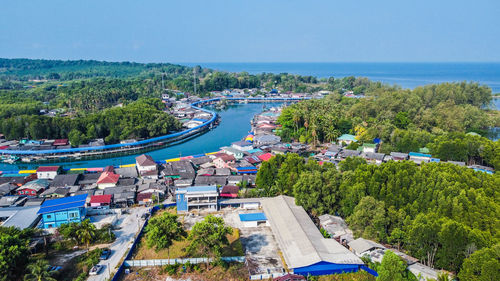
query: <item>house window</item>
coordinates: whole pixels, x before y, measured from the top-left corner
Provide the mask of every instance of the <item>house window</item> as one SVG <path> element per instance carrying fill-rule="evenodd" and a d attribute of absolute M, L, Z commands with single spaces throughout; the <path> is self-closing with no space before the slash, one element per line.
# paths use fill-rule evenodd
<path fill-rule="evenodd" d="M 75 218 L 76 216 L 76 214 L 74 213 L 69 213 L 70 218 Z"/>
<path fill-rule="evenodd" d="M 50 215 L 46 215 L 47 219 L 51 219 L 53 217 Z"/>

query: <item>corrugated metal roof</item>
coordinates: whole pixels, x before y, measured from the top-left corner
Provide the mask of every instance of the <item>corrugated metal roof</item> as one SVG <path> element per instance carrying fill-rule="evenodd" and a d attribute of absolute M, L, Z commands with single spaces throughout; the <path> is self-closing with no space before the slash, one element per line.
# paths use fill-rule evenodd
<path fill-rule="evenodd" d="M 260 221 L 267 220 L 267 218 L 264 213 L 251 213 L 249 214 L 239 214 L 240 221 Z"/>
<path fill-rule="evenodd" d="M 84 207 L 85 205 L 88 194 L 82 194 L 80 195 L 79 195 L 50 200 L 47 200 L 43 203 L 38 212 L 40 214 L 58 211 L 63 210 L 80 207 Z"/>
<path fill-rule="evenodd" d="M 347 264 L 362 265 L 363 263 L 361 259 L 333 239 L 325 239 L 302 207 L 295 205 L 294 198 L 284 195 L 276 197 L 262 200 L 262 205 L 266 216 L 269 220 L 273 233 L 277 240 L 283 254 L 285 260 L 289 268 L 296 268 L 308 266 L 322 262 L 326 262 L 336 264 Z"/>
<path fill-rule="evenodd" d="M 191 187 L 187 187 L 187 192 L 217 192 L 217 187 L 215 186 L 189 186 Z"/>

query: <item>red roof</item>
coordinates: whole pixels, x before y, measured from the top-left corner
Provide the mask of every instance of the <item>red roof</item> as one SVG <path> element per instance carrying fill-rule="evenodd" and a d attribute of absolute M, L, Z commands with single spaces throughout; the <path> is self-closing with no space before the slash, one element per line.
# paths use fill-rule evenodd
<path fill-rule="evenodd" d="M 239 191 L 239 187 L 237 186 L 233 186 L 227 185 L 222 188 L 221 195 L 223 197 L 237 197 Z"/>
<path fill-rule="evenodd" d="M 232 155 L 231 155 L 224 153 L 218 153 L 214 155 L 218 158 L 220 158 L 225 162 L 232 161 L 236 161 L 235 157 Z"/>
<path fill-rule="evenodd" d="M 2 149 L 6 149 L 10 146 L 0 146 L 0 149 L 4 150 Z"/>
<path fill-rule="evenodd" d="M 106 195 L 95 195 L 91 196 L 90 203 L 105 203 L 109 204 L 111 203 L 112 195 L 110 194 Z"/>
<path fill-rule="evenodd" d="M 257 157 L 263 161 L 267 161 L 274 156 L 270 153 L 267 153 L 260 155 Z"/>
<path fill-rule="evenodd" d="M 108 183 L 112 183 L 116 184 L 118 181 L 120 176 L 119 175 L 112 172 L 103 172 L 100 176 L 97 182 L 97 184 Z"/>
<path fill-rule="evenodd" d="M 57 172 L 59 170 L 60 166 L 40 166 L 39 168 L 38 166 L 37 172 Z"/>
<path fill-rule="evenodd" d="M 63 145 L 67 145 L 68 143 L 68 139 L 56 139 L 53 144 L 55 146 Z"/>
<path fill-rule="evenodd" d="M 146 199 L 151 199 L 152 197 L 152 193 L 138 193 L 137 196 L 137 201 L 140 202 L 145 200 Z"/>

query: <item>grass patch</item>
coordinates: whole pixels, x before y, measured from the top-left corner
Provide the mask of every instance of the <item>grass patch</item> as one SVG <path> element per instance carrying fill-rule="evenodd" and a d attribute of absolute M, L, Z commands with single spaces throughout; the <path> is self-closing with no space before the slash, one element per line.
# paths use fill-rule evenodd
<path fill-rule="evenodd" d="M 164 249 L 157 251 L 153 248 L 149 248 L 146 243 L 146 237 L 142 236 L 140 241 L 133 255 L 133 259 L 168 259 L 168 250 Z M 223 249 L 223 256 L 240 256 L 244 255 L 243 247 L 239 238 L 240 238 L 239 230 L 233 227 L 233 234 L 227 236 L 230 244 L 229 246 Z M 183 258 L 192 257 L 187 253 L 186 253 L 185 249 L 189 244 L 191 242 L 186 239 L 180 241 L 174 241 L 172 246 L 170 248 L 170 259 L 179 258 Z"/>
<path fill-rule="evenodd" d="M 85 253 L 70 260 L 64 267 L 60 272 L 58 280 L 63 281 L 68 281 L 73 280 L 82 281 L 87 279 L 89 271 L 93 266 L 99 262 L 99 258 L 102 252 L 102 249 L 96 249 Z"/>

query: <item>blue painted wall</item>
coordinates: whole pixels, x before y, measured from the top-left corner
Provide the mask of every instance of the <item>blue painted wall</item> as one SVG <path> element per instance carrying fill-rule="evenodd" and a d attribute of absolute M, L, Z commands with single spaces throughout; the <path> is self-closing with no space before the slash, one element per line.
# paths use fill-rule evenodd
<path fill-rule="evenodd" d="M 49 228 L 58 227 L 63 224 L 71 222 L 81 222 L 85 218 L 86 212 L 86 208 L 75 208 L 62 211 L 47 213 L 42 215 L 42 228 Z"/>
<path fill-rule="evenodd" d="M 188 211 L 187 200 L 185 197 L 185 194 L 181 193 L 179 193 L 178 195 L 177 193 L 176 203 L 177 211 Z"/>
<path fill-rule="evenodd" d="M 306 267 L 294 268 L 293 271 L 294 274 L 299 274 L 305 276 L 311 275 L 314 276 L 322 275 L 339 274 L 344 273 L 357 272 L 362 265 L 352 264 L 338 264 L 326 262 L 323 261 Z"/>

